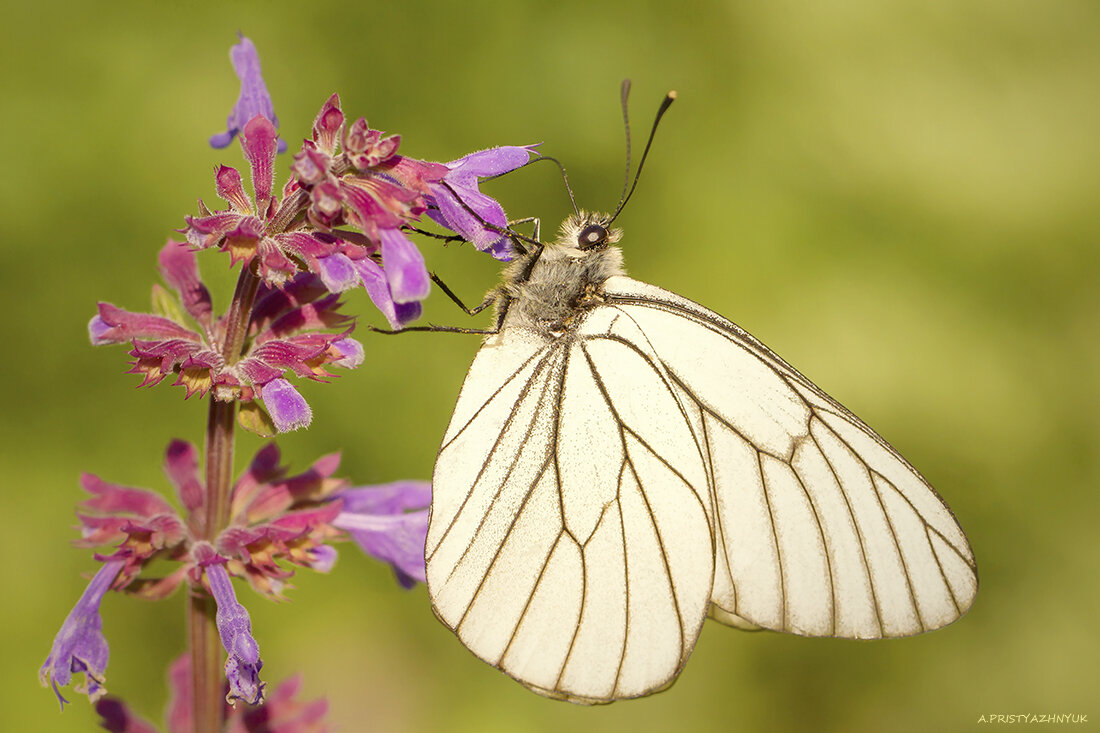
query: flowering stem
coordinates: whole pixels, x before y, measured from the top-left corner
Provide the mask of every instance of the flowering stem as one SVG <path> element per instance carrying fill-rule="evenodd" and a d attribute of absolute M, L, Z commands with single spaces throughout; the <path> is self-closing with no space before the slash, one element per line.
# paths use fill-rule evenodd
<path fill-rule="evenodd" d="M 254 263 L 243 267 L 237 283 L 233 299 L 225 320 L 225 339 L 222 345 L 221 354 L 230 365 L 239 359 L 252 314 L 252 310 L 261 279 L 252 270 Z"/>
<path fill-rule="evenodd" d="M 195 731 L 221 731 L 223 721 L 222 674 L 219 649 L 220 638 L 216 623 L 217 606 L 212 597 L 196 588 L 189 604 L 188 615 L 190 650 L 192 658 L 193 712 Z M 234 421 L 235 403 L 219 401 L 211 395 L 206 440 L 206 483 L 207 487 L 201 533 L 205 540 L 213 540 L 227 523 L 229 511 L 229 491 L 233 465 Z"/>
<path fill-rule="evenodd" d="M 206 476 L 207 494 L 205 502 L 206 515 L 203 522 L 203 539 L 213 542 L 217 536 L 228 524 L 230 506 L 230 489 L 233 465 L 235 402 L 222 402 L 211 396 L 206 441 Z"/>
<path fill-rule="evenodd" d="M 192 660 L 193 710 L 196 732 L 222 731 L 224 707 L 222 691 L 223 687 L 219 648 L 220 639 L 216 621 L 217 606 L 213 598 L 197 589 L 190 601 L 188 612 L 188 625 Z M 205 449 L 206 489 L 200 535 L 212 543 L 229 522 L 234 447 L 236 402 L 218 400 L 216 392 L 210 397 Z M 225 323 L 225 334 L 221 352 L 227 363 L 234 363 L 241 355 L 260 281 L 250 267 L 246 266 L 241 271 Z"/>

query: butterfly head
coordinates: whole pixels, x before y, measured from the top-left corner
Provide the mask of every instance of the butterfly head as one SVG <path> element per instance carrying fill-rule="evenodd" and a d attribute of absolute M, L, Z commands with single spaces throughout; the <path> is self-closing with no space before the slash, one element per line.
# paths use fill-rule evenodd
<path fill-rule="evenodd" d="M 562 247 L 582 253 L 603 250 L 621 239 L 622 230 L 610 227 L 611 216 L 603 214 L 589 213 L 582 211 L 566 219 L 561 226 L 561 234 L 557 243 Z"/>

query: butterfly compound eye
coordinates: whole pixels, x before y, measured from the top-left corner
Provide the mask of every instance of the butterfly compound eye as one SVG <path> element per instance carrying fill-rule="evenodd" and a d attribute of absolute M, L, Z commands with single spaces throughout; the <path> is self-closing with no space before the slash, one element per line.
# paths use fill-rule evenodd
<path fill-rule="evenodd" d="M 581 231 L 577 238 L 579 249 L 586 250 L 598 246 L 607 242 L 608 238 L 608 232 L 606 228 L 599 224 L 590 224 Z"/>

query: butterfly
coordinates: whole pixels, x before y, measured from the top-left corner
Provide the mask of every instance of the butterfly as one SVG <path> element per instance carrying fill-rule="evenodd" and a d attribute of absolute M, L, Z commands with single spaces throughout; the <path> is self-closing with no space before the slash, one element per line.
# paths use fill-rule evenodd
<path fill-rule="evenodd" d="M 808 636 L 871 639 L 906 636 L 943 627 L 966 613 L 979 586 L 973 550 L 950 509 L 924 478 L 878 434 L 742 328 L 691 300 L 625 276 L 613 216 L 578 213 L 565 221 L 559 240 L 532 249 L 510 264 L 497 297 L 498 328 L 485 339 L 469 370 L 438 454 L 425 552 L 429 593 L 435 614 L 474 654 L 540 694 L 585 704 L 645 696 L 670 686 L 686 663 L 706 618 L 744 629 L 766 629 Z"/>

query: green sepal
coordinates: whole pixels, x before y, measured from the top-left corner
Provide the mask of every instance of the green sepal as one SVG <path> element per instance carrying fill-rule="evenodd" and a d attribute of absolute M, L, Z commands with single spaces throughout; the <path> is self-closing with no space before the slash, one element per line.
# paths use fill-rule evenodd
<path fill-rule="evenodd" d="M 188 327 L 188 320 L 186 315 L 175 296 L 163 287 L 158 284 L 154 284 L 152 291 L 152 303 L 153 309 L 156 314 L 170 319 L 183 326 Z"/>
<path fill-rule="evenodd" d="M 269 414 L 257 401 L 242 403 L 238 413 L 238 421 L 242 429 L 266 438 L 274 437 L 278 432 Z"/>

